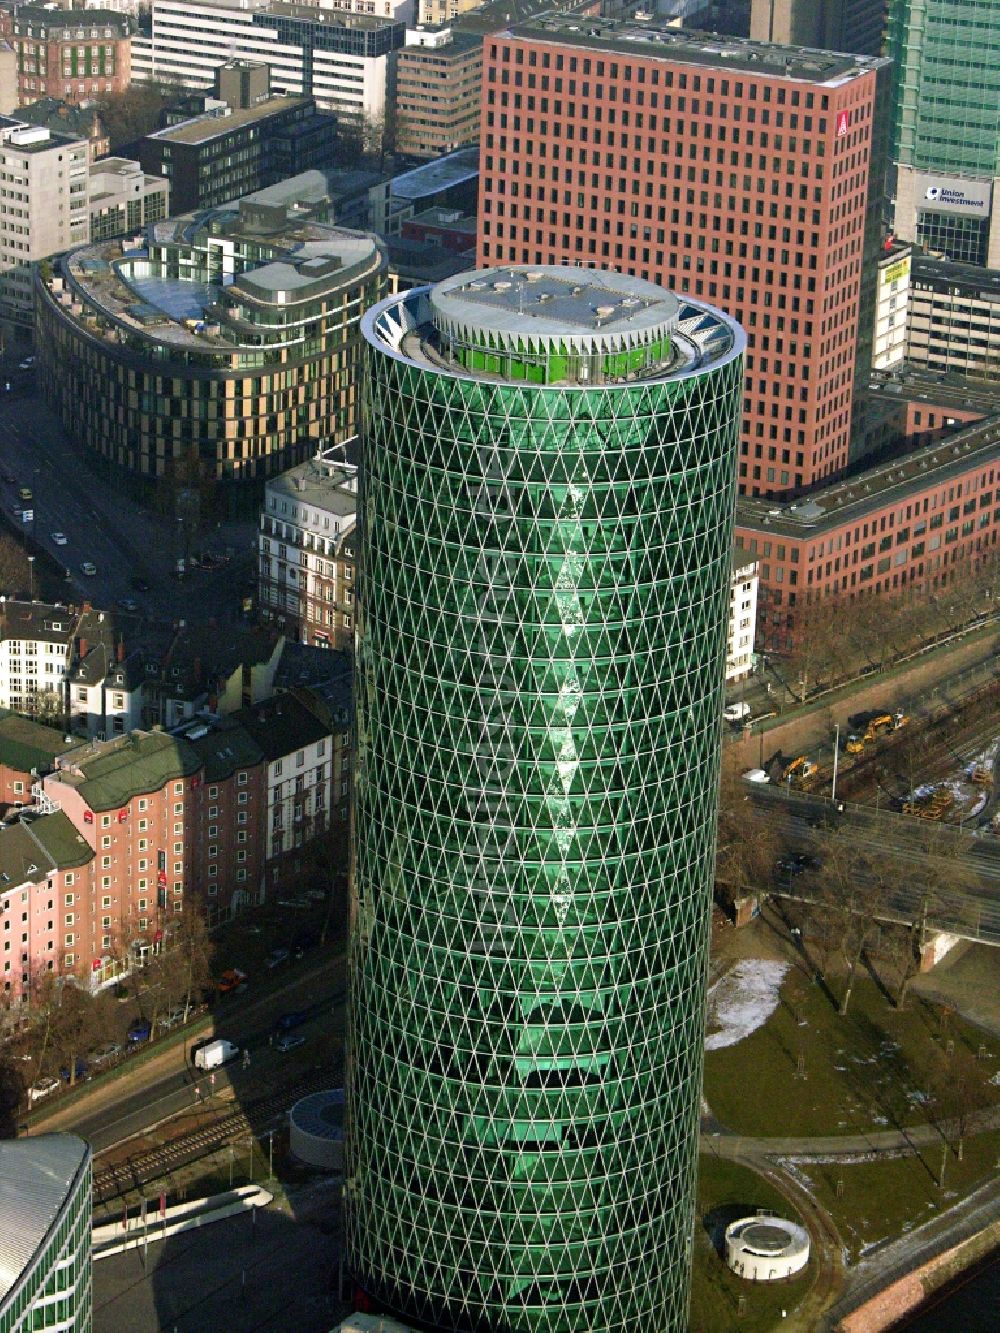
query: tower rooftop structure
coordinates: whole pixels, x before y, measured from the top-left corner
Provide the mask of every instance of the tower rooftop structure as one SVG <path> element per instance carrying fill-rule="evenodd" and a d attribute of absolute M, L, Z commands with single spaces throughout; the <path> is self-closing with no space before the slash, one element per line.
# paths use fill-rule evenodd
<path fill-rule="evenodd" d="M 655 284 L 611 271 L 528 265 L 499 267 L 460 274 L 423 291 L 412 301 L 390 303 L 379 317 L 369 320 L 370 335 L 389 350 L 427 366 L 518 382 L 580 387 L 678 377 L 723 360 L 743 342 L 742 330 L 712 308 L 685 300 Z"/>

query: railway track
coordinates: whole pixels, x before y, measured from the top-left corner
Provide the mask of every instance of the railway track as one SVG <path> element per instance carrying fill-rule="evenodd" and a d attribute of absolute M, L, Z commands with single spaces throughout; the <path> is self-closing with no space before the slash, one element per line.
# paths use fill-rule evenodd
<path fill-rule="evenodd" d="M 914 719 L 902 730 L 883 738 L 869 754 L 860 756 L 849 766 L 841 764 L 838 780 L 838 795 L 854 801 L 873 800 L 878 790 L 886 797 L 899 798 L 924 781 L 942 781 L 959 766 L 967 762 L 1000 732 L 1000 681 L 993 680 L 958 709 L 940 708 L 925 721 Z M 829 783 L 830 774 L 825 769 L 811 778 L 807 790 Z"/>
<path fill-rule="evenodd" d="M 233 1140 L 260 1133 L 300 1097 L 331 1085 L 332 1073 L 319 1071 L 298 1081 L 280 1092 L 258 1099 L 211 1123 L 185 1133 L 159 1146 L 137 1154 L 117 1163 L 95 1170 L 93 1180 L 93 1197 L 95 1205 L 109 1203 L 217 1150 Z"/>

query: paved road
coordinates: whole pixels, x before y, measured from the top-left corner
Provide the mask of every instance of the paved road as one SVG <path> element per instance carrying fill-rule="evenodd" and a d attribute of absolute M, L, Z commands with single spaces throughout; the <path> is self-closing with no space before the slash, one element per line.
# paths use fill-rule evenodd
<path fill-rule="evenodd" d="M 976 841 L 970 853 L 960 859 L 971 875 L 967 889 L 935 893 L 927 919 L 930 926 L 993 944 L 1000 944 L 1000 838 Z M 851 805 L 839 819 L 854 846 L 882 854 L 890 850 L 894 858 L 914 866 L 913 882 L 897 887 L 891 903 L 900 921 L 911 922 L 920 916 L 925 892 L 918 873 L 927 856 L 923 843 L 928 831 L 926 824 L 905 817 Z M 820 797 L 788 792 L 776 786 L 747 784 L 750 799 L 770 825 L 782 834 L 792 849 L 816 850 L 822 841 L 822 831 L 814 826 L 822 814 L 830 809 L 829 802 Z M 807 899 L 809 887 L 807 874 L 781 887 L 788 896 Z"/>
<path fill-rule="evenodd" d="M 840 1321 L 887 1287 L 951 1248 L 997 1224 L 1000 1213 L 1000 1181 L 995 1180 L 960 1202 L 943 1215 L 933 1218 L 919 1228 L 863 1260 L 850 1271 L 843 1294 L 825 1313 L 817 1328 L 824 1331 L 836 1329 Z"/>
<path fill-rule="evenodd" d="M 217 1073 L 214 1085 L 204 1073 L 197 1078 L 190 1062 L 190 1050 L 212 1030 L 210 1024 L 197 1024 L 182 1044 L 170 1045 L 141 1065 L 122 1064 L 116 1071 L 81 1090 L 71 1103 L 49 1108 L 43 1104 L 31 1120 L 32 1133 L 68 1129 L 87 1139 L 96 1153 L 109 1148 L 196 1104 L 195 1085 L 199 1086 L 199 1102 L 233 1092 L 236 1102 L 272 1090 L 323 1040 L 339 1039 L 343 1025 L 345 961 L 341 954 L 288 973 L 265 995 L 223 998 L 210 1016 L 215 1032 L 237 1042 L 252 1053 L 249 1069 L 237 1061 Z M 306 1037 L 306 1045 L 284 1055 L 268 1044 L 278 1015 L 294 1009 L 308 1009 L 312 1017 L 296 1030 Z"/>
<path fill-rule="evenodd" d="M 255 526 L 250 522 L 222 526 L 197 540 L 212 552 L 232 551 L 231 564 L 213 571 L 192 570 L 181 583 L 172 574 L 183 547 L 175 519 L 139 508 L 84 462 L 37 391 L 4 394 L 0 378 L 0 476 L 12 476 L 13 482 L 0 482 L 0 505 L 12 530 L 28 531 L 68 573 L 63 600 L 87 597 L 102 608 L 127 597 L 136 600 L 142 610 L 170 618 L 184 617 L 191 622 L 238 619 L 242 586 L 256 577 Z M 14 508 L 30 507 L 16 495 L 22 485 L 32 488 L 32 524 L 25 525 L 14 515 Z M 137 592 L 131 584 L 136 576 L 149 583 L 149 592 Z M 95 576 L 84 575 L 80 566 L 88 560 L 98 568 Z M 68 543 L 58 546 L 51 538 L 56 531 L 65 534 Z"/>

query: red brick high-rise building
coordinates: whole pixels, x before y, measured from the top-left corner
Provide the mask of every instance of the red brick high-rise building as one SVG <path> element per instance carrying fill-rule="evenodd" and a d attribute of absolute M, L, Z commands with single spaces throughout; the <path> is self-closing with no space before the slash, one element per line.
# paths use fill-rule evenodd
<path fill-rule="evenodd" d="M 849 460 L 863 260 L 870 251 L 878 190 L 869 190 L 869 167 L 881 161 L 875 129 L 877 89 L 886 61 L 682 32 L 636 21 L 609 21 L 564 14 L 490 35 L 484 42 L 478 264 L 564 264 L 619 269 L 718 305 L 743 323 L 749 339 L 739 486 L 747 496 L 793 496 L 843 472 Z"/>

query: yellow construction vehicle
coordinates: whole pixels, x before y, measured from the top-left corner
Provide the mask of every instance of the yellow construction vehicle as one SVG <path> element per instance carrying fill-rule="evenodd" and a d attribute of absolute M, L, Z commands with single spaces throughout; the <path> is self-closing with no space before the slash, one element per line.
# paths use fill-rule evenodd
<path fill-rule="evenodd" d="M 869 721 L 863 738 L 865 742 L 870 743 L 878 739 L 881 735 L 898 730 L 908 723 L 908 717 L 902 711 L 898 711 L 893 714 L 884 714 L 875 716 Z"/>
<path fill-rule="evenodd" d="M 972 771 L 970 780 L 975 785 L 983 787 L 993 786 L 993 774 L 991 770 L 978 765 Z"/>
<path fill-rule="evenodd" d="M 847 738 L 845 745 L 845 749 L 848 754 L 856 755 L 864 752 L 865 744 L 865 739 L 860 733 L 850 733 Z"/>
<path fill-rule="evenodd" d="M 782 776 L 782 780 L 802 780 L 807 778 L 815 772 L 816 765 L 805 755 L 801 755 L 790 761 L 784 769 Z"/>

